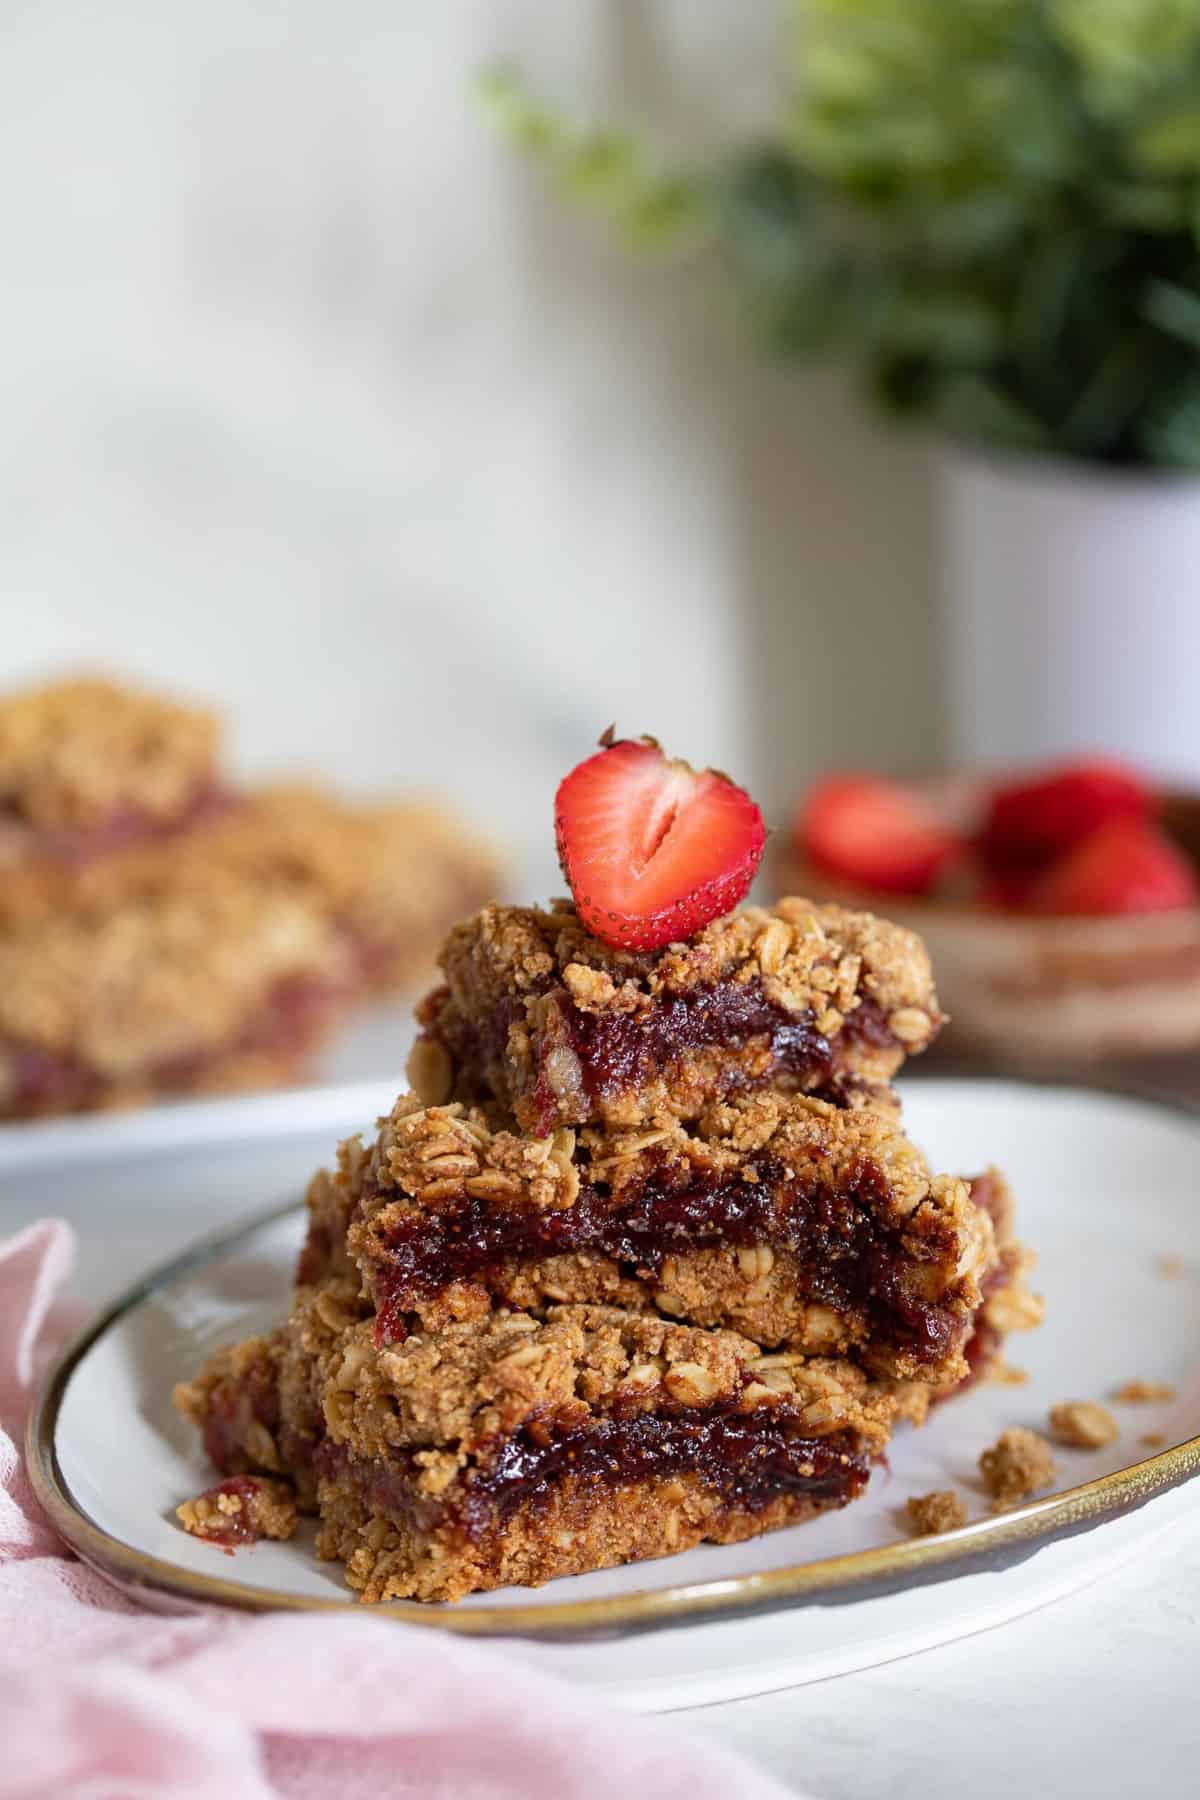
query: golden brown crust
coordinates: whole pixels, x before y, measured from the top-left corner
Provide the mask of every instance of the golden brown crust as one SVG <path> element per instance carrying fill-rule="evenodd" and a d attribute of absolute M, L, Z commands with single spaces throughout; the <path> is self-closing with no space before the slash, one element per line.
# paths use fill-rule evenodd
<path fill-rule="evenodd" d="M 205 838 L 204 857 L 267 887 L 297 893 L 350 934 L 361 949 L 371 986 L 390 987 L 424 973 L 432 966 L 436 944 L 447 923 L 494 894 L 502 873 L 497 853 L 453 814 L 433 803 L 393 804 L 350 803 L 314 786 L 290 785 L 264 789 Z"/>
<path fill-rule="evenodd" d="M 162 823 L 185 812 L 197 793 L 212 780 L 219 730 L 212 714 L 102 679 L 84 678 L 56 682 L 0 699 L 0 863 L 11 863 L 37 849 L 38 836 L 95 827 L 124 812 Z"/>
<path fill-rule="evenodd" d="M 713 1106 L 691 1129 L 676 1121 L 652 1130 L 563 1130 L 541 1140 L 493 1127 L 482 1112 L 459 1105 L 420 1109 L 413 1096 L 401 1097 L 357 1171 L 362 1202 L 350 1226 L 350 1247 L 377 1307 L 410 1307 L 424 1328 L 485 1316 L 494 1303 L 539 1312 L 552 1302 L 607 1303 L 744 1332 L 760 1345 L 823 1354 L 859 1353 L 876 1374 L 954 1383 L 968 1372 L 962 1352 L 995 1254 L 990 1223 L 960 1179 L 931 1175 L 926 1162 L 889 1119 L 868 1110 L 847 1112 L 810 1097 L 753 1093 Z M 604 1250 L 606 1220 L 642 1221 L 648 1205 L 694 1204 L 709 1186 L 721 1197 L 713 1223 L 734 1234 L 739 1213 L 753 1208 L 754 1230 L 717 1243 L 709 1226 L 691 1243 L 681 1221 L 661 1253 L 638 1265 L 635 1251 Z M 462 1276 L 452 1270 L 398 1293 L 392 1246 L 398 1238 L 424 1248 L 435 1267 L 470 1221 L 481 1231 L 534 1235 L 528 1252 L 496 1250 Z M 940 1336 L 934 1343 L 911 1322 L 917 1311 Z M 571 1249 L 552 1248 L 565 1231 L 577 1236 Z M 884 1271 L 885 1260 L 889 1301 L 874 1298 Z M 841 1266 L 831 1276 L 825 1261 L 832 1252 Z"/>

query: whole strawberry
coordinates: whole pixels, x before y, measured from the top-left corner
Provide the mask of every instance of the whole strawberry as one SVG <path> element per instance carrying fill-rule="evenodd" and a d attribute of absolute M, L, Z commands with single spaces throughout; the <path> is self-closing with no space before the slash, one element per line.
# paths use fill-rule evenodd
<path fill-rule="evenodd" d="M 1045 869 L 1102 828 L 1119 823 L 1148 822 L 1155 810 L 1155 797 L 1149 784 L 1136 772 L 1111 760 L 1093 759 L 1038 773 L 993 789 L 979 845 L 985 865 L 1002 880 Z"/>
<path fill-rule="evenodd" d="M 615 740 L 607 733 L 598 752 L 576 767 L 560 784 L 556 797 L 556 838 L 560 863 L 582 919 L 592 934 L 613 946 L 651 951 L 684 939 L 737 905 L 747 894 L 763 852 L 767 833 L 760 810 L 746 792 L 716 770 L 695 771 L 687 762 L 668 758 L 655 739 Z"/>
<path fill-rule="evenodd" d="M 1063 915 L 1131 914 L 1164 911 L 1197 904 L 1200 894 L 1195 866 L 1159 828 L 1138 820 L 1117 820 L 1098 830 L 1056 862 L 1031 890 L 1027 904 L 1034 911 Z"/>

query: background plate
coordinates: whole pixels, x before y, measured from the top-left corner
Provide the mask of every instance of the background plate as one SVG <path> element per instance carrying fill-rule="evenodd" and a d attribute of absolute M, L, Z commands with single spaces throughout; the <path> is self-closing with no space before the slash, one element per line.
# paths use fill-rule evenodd
<path fill-rule="evenodd" d="M 570 1632 L 674 1621 L 667 1630 L 585 1642 L 511 1642 L 510 1651 L 640 1706 L 679 1706 L 735 1697 L 867 1665 L 994 1625 L 1095 1579 L 1169 1525 L 1190 1495 L 1152 1496 L 1196 1471 L 1200 1450 L 1200 1220 L 1193 1175 L 1200 1134 L 1190 1116 L 1107 1096 L 1000 1083 L 923 1081 L 907 1089 L 907 1125 L 942 1168 L 972 1170 L 993 1159 L 1009 1171 L 1018 1192 L 1021 1234 L 1038 1246 L 1049 1320 L 1041 1331 L 1013 1342 L 1010 1356 L 1030 1372 L 1025 1387 L 983 1387 L 938 1413 L 923 1432 L 902 1431 L 864 1500 L 844 1512 L 740 1546 L 701 1548 L 678 1558 L 470 1600 L 453 1609 L 419 1609 L 420 1622 L 496 1632 Z M 294 1210 L 154 1281 L 91 1339 L 41 1417 L 42 1479 L 60 1487 L 59 1521 L 86 1555 L 142 1580 L 155 1559 L 153 1578 L 184 1593 L 211 1594 L 214 1578 L 240 1604 L 339 1605 L 345 1596 L 338 1570 L 312 1560 L 308 1535 L 287 1545 L 262 1544 L 229 1559 L 178 1531 L 172 1509 L 207 1480 L 192 1434 L 169 1408 L 169 1389 L 215 1344 L 272 1322 L 283 1311 L 301 1227 Z M 327 1149 L 342 1122 L 284 1117 L 279 1099 L 258 1134 L 119 1152 L 69 1169 L 77 1208 L 94 1197 L 96 1228 L 118 1189 L 127 1220 L 166 1204 L 194 1231 L 208 1220 L 205 1196 L 242 1211 L 287 1197 L 280 1184 L 310 1172 L 315 1138 Z M 1040 1424 L 1056 1400 L 1100 1397 L 1134 1376 L 1171 1382 L 1179 1396 L 1169 1406 L 1117 1408 L 1122 1438 L 1106 1452 L 1061 1452 L 1061 1494 L 992 1520 L 975 1476 L 978 1453 L 1008 1423 Z M 979 1523 L 938 1540 L 906 1541 L 900 1516 L 907 1495 L 950 1484 L 963 1490 Z M 341 1097 L 346 1126 L 385 1100 L 355 1089 Z M 1139 1440 L 1150 1432 L 1181 1448 L 1158 1454 Z M 791 1610 L 741 1617 L 744 1609 L 791 1601 Z M 726 1609 L 717 1621 L 683 1623 L 689 1614 Z M 54 1165 L 38 1159 L 38 1187 Z"/>

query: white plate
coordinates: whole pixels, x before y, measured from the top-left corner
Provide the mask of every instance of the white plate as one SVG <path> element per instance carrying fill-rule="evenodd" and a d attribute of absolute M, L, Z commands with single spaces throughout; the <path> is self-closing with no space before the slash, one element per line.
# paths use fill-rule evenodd
<path fill-rule="evenodd" d="M 739 1546 L 701 1548 L 676 1558 L 468 1600 L 456 1608 L 386 1608 L 394 1617 L 510 1636 L 509 1651 L 644 1708 L 708 1703 L 862 1667 L 986 1628 L 1068 1593 L 1141 1549 L 1192 1497 L 1172 1491 L 1200 1468 L 1200 1201 L 1195 1188 L 1200 1129 L 1191 1116 L 1109 1096 L 1012 1084 L 926 1080 L 906 1092 L 906 1123 L 941 1168 L 972 1170 L 994 1159 L 1016 1185 L 1021 1235 L 1038 1247 L 1049 1318 L 1040 1332 L 1013 1341 L 1009 1355 L 1030 1373 L 1025 1387 L 984 1386 L 938 1412 L 923 1432 L 901 1432 L 865 1498 L 846 1511 Z M 48 1388 L 30 1434 L 36 1476 L 62 1530 L 98 1567 L 170 1604 L 215 1597 L 245 1605 L 340 1606 L 346 1598 L 338 1569 L 313 1560 L 309 1533 L 286 1545 L 260 1544 L 229 1559 L 178 1530 L 173 1508 L 209 1479 L 191 1432 L 170 1410 L 169 1391 L 214 1345 L 267 1325 L 284 1311 L 302 1223 L 294 1208 L 149 1279 L 77 1344 Z M 1059 1399 L 1101 1398 L 1134 1377 L 1172 1383 L 1179 1397 L 1167 1406 L 1115 1407 L 1122 1437 L 1104 1452 L 1061 1452 L 1061 1486 L 1052 1496 L 995 1519 L 975 1477 L 979 1452 L 1008 1424 L 1041 1424 Z M 171 1192 L 179 1164 L 188 1167 L 189 1218 L 202 1220 L 204 1179 L 234 1180 L 243 1210 L 281 1195 L 261 1185 L 261 1139 L 117 1159 L 103 1174 L 108 1192 L 122 1180 L 126 1208 Z M 906 1496 L 947 1485 L 965 1493 L 975 1522 L 959 1533 L 916 1542 L 905 1537 L 900 1516 Z M 270 1137 L 267 1160 L 308 1148 L 317 1127 L 305 1120 L 301 1131 Z M 1168 1448 L 1156 1452 L 1139 1440 L 1161 1432 Z M 1163 1258 L 1183 1260 L 1183 1273 L 1164 1274 Z M 97 1171 L 72 1170 L 86 1185 Z"/>

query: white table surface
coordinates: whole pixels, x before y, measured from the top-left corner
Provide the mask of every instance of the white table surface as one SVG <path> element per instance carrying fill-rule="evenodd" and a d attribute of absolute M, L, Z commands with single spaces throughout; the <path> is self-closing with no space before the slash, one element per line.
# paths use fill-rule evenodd
<path fill-rule="evenodd" d="M 1196 1794 L 1200 1785 L 1200 1499 L 1192 1523 L 1177 1529 L 1115 1574 L 1066 1600 L 988 1633 L 858 1674 L 678 1716 L 680 1722 L 741 1752 L 794 1791 L 822 1800 L 1039 1800 L 1079 1795 L 1094 1800 L 1161 1793 Z"/>

